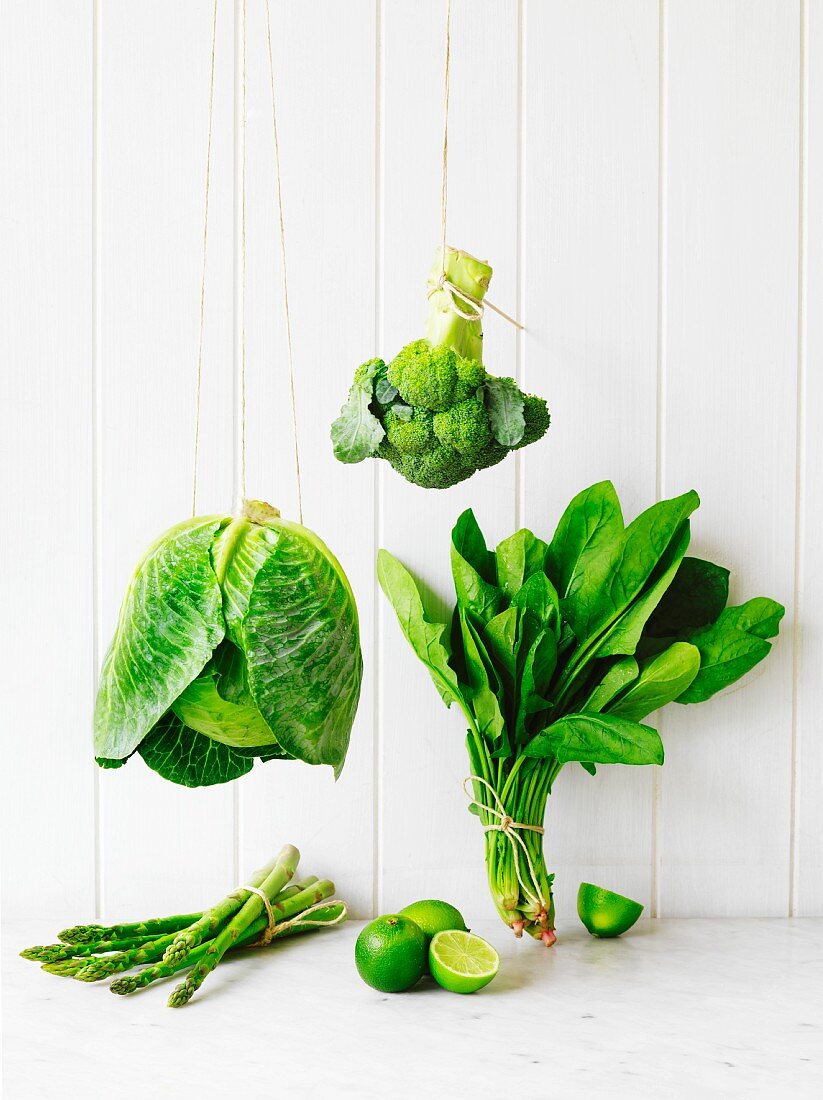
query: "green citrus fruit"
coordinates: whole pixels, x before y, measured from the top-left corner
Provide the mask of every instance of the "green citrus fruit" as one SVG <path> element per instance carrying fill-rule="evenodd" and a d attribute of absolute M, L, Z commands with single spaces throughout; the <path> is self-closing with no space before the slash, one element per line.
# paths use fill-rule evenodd
<path fill-rule="evenodd" d="M 355 962 L 360 976 L 367 984 L 382 992 L 400 992 L 408 989 L 419 980 L 425 969 L 427 943 L 423 933 L 416 923 L 407 917 L 397 914 L 391 914 L 377 918 L 364 927 L 358 936 L 355 947 Z"/>
<path fill-rule="evenodd" d="M 468 932 L 457 930 L 449 930 L 436 933 L 429 946 L 429 964 L 432 976 L 438 984 L 449 991 L 466 994 L 475 992 L 489 983 L 497 974 L 499 966 L 499 956 L 492 946 L 479 937 Z"/>
<path fill-rule="evenodd" d="M 643 911 L 643 905 L 631 899 L 586 882 L 580 884 L 577 900 L 577 908 L 580 919 L 591 934 L 603 938 L 617 937 L 633 926 Z"/>
<path fill-rule="evenodd" d="M 465 922 L 460 912 L 451 904 L 438 900 L 422 900 L 413 903 L 400 910 L 400 914 L 413 920 L 421 929 L 426 937 L 427 947 L 434 935 L 441 931 L 452 930 L 468 931 Z"/>

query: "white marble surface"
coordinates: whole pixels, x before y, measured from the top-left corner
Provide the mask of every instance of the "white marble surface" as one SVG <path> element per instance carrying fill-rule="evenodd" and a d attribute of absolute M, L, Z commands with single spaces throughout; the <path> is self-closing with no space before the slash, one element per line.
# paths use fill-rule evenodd
<path fill-rule="evenodd" d="M 515 941 L 502 925 L 490 923 L 474 928 L 502 952 L 499 978 L 479 994 L 465 997 L 449 994 L 426 980 L 408 994 L 389 996 L 370 991 L 356 976 L 352 948 L 360 923 L 282 944 L 264 954 L 247 954 L 220 968 L 189 1007 L 175 1011 L 164 1007 L 169 985 L 151 987 L 126 999 L 112 996 L 104 984 L 89 985 L 49 976 L 15 954 L 24 945 L 53 940 L 53 924 L 7 924 L 3 930 L 4 1100 L 157 1097 L 275 1096 L 288 1087 L 299 1097 L 461 1098 L 676 1097 L 823 1097 L 823 920 L 800 920 L 680 920 L 643 922 L 620 941 L 595 941 L 577 924 L 560 925 L 558 946 L 546 951 L 531 940 Z"/>

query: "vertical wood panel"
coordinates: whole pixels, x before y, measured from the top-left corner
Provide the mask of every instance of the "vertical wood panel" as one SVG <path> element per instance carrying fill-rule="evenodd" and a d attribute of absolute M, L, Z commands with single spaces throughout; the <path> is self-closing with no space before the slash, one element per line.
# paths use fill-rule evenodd
<path fill-rule="evenodd" d="M 732 601 L 765 593 L 791 606 L 793 594 L 798 273 L 799 5 L 778 0 L 718 4 L 674 1 L 670 6 L 668 34 L 668 210 L 665 491 L 672 494 L 696 486 L 704 501 L 693 521 L 693 550 L 732 568 Z M 660 894 L 664 915 L 781 915 L 787 912 L 789 885 L 792 648 L 791 611 L 773 655 L 744 684 L 698 708 L 670 708 L 666 720 L 667 759 L 662 780 Z"/>
<path fill-rule="evenodd" d="M 370 462 L 352 468 L 334 461 L 328 429 L 347 393 L 356 365 L 374 355 L 375 237 L 375 7 L 371 0 L 342 5 L 325 0 L 312 6 L 272 4 L 272 40 L 276 84 L 305 524 L 326 542 L 347 573 L 358 603 L 365 668 L 364 686 L 346 765 L 337 784 L 329 767 L 310 767 L 300 762 L 258 764 L 241 783 L 241 865 L 249 868 L 288 840 L 300 847 L 306 872 L 332 876 L 355 915 L 370 915 L 373 896 L 373 769 L 374 471 Z M 247 51 L 247 270 L 246 283 L 248 494 L 268 499 L 288 517 L 298 519 L 277 217 L 270 87 L 263 0 L 248 4 Z"/>
<path fill-rule="evenodd" d="M 0 7 L 0 58 L 3 149 L 0 176 L 0 248 L 2 279 L 0 298 L 0 358 L 4 382 L 2 443 L 5 516 L 3 606 L 7 625 L 3 641 L 4 692 L 2 808 L 4 917 L 29 917 L 42 913 L 44 882 L 63 913 L 94 911 L 94 776 L 90 732 L 93 678 L 91 528 L 91 289 L 92 21 L 90 0 L 72 0 L 58 7 L 47 2 L 18 2 Z"/>
<path fill-rule="evenodd" d="M 546 441 L 524 451 L 525 525 L 549 539 L 566 504 L 579 490 L 606 477 L 614 481 L 628 520 L 655 500 L 657 436 L 658 4 L 645 1 L 593 3 L 528 3 L 526 8 L 524 101 L 525 387 L 546 395 L 554 420 Z M 558 915 L 572 914 L 580 880 L 594 881 L 649 903 L 651 891 L 652 772 L 647 768 L 601 767 L 593 778 L 572 764 L 560 775 L 549 803 L 545 841 L 549 867 L 555 870 Z"/>
<path fill-rule="evenodd" d="M 381 678 L 381 724 L 383 743 L 380 891 L 381 909 L 392 910 L 422 895 L 446 898 L 477 917 L 494 914 L 485 883 L 482 834 L 475 817 L 468 814 L 460 784 L 468 768 L 462 719 L 445 709 L 425 671 L 412 654 L 380 592 L 382 627 Z M 423 335 L 426 313 L 426 278 L 440 239 L 440 165 L 442 126 L 445 2 L 392 2 L 384 7 L 383 214 L 384 238 L 383 357 L 393 356 L 404 344 Z M 452 18 L 452 92 L 450 130 L 449 243 L 490 261 L 495 271 L 488 297 L 508 310 L 514 309 L 517 281 L 517 5 L 499 0 L 454 0 Z M 449 561 L 450 531 L 460 513 L 471 505 L 491 545 L 515 530 L 515 466 L 512 458 L 449 490 L 433 491 L 410 485 L 385 464 L 382 470 L 382 522 L 380 543 L 401 559 L 439 598 L 453 599 Z M 517 364 L 514 332 L 495 315 L 486 314 L 484 360 L 493 374 L 512 375 Z"/>
<path fill-rule="evenodd" d="M 126 0 L 110 0 L 102 6 L 101 137 L 101 191 L 102 213 L 100 284 L 101 485 L 100 499 L 103 642 L 107 645 L 129 574 L 149 543 L 166 528 L 190 514 L 193 434 L 212 6 L 196 0 L 170 5 L 155 0 L 137 5 Z M 204 903 L 231 883 L 233 813 L 230 787 L 189 790 L 164 781 L 135 757 L 124 768 L 102 774 L 103 901 L 106 912 L 134 912 Z M 232 428 L 232 15 L 230 5 L 221 4 L 218 36 L 204 357 L 199 512 L 230 510 L 233 467 Z"/>
<path fill-rule="evenodd" d="M 820 517 L 823 513 L 823 394 L 823 186 L 823 4 L 818 0 L 808 0 L 807 49 L 807 131 L 805 239 L 807 251 L 805 309 L 806 332 L 805 377 L 803 478 L 800 589 L 798 607 L 801 640 L 798 703 L 798 811 L 796 819 L 797 885 L 796 909 L 800 915 L 823 914 L 823 684 L 820 673 L 823 668 L 823 577 L 818 565 L 820 558 Z"/>

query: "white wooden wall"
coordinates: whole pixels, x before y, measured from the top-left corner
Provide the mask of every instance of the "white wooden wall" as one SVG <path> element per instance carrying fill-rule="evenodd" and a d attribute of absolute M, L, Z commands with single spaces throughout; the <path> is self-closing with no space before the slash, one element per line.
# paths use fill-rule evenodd
<path fill-rule="evenodd" d="M 92 763 L 90 723 L 96 673 L 129 572 L 146 543 L 189 510 L 212 2 L 204 0 L 1 0 L 2 143 L 0 174 L 3 499 L 3 908 L 6 915 L 40 914 L 46 894 L 69 915 L 173 910 L 207 900 L 287 839 L 303 849 L 307 868 L 333 876 L 359 916 L 397 907 L 421 895 L 448 897 L 474 919 L 489 915 L 480 831 L 459 790 L 466 766 L 460 717 L 444 710 L 374 584 L 374 555 L 381 544 L 400 555 L 439 596 L 449 594 L 448 530 L 468 504 L 493 542 L 525 524 L 546 537 L 570 496 L 596 479 L 612 477 L 630 513 L 693 486 L 702 494 L 692 546 L 733 568 L 735 597 L 771 594 L 789 608 L 775 653 L 744 686 L 697 708 L 669 708 L 660 722 L 668 753 L 664 770 L 603 768 L 595 780 L 571 770 L 552 796 L 546 839 L 561 915 L 571 915 L 578 881 L 589 878 L 642 899 L 655 915 L 823 914 L 823 581 L 819 567 L 823 487 L 823 0 L 454 0 L 449 240 L 494 263 L 493 299 L 523 318 L 525 335 L 488 316 L 487 364 L 549 398 L 555 422 L 545 442 L 445 493 L 423 493 L 378 462 L 347 468 L 333 461 L 327 433 L 359 361 L 393 351 L 422 332 L 425 278 L 438 237 L 444 0 L 272 0 L 306 521 L 332 546 L 347 570 L 360 605 L 366 677 L 349 759 L 337 785 L 328 770 L 270 763 L 235 785 L 191 792 L 163 782 L 138 761 L 106 774 Z M 247 263 L 248 489 L 293 515 L 296 511 L 276 220 L 263 0 L 247 0 Z M 200 465 L 201 511 L 230 510 L 238 483 L 240 67 L 243 2 L 219 0 Z"/>

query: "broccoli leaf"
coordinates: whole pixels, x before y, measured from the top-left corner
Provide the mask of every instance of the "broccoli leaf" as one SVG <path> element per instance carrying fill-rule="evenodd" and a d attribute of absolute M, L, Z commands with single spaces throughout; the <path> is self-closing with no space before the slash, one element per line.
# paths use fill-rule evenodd
<path fill-rule="evenodd" d="M 392 413 L 400 420 L 404 422 L 410 422 L 414 415 L 414 410 L 411 406 L 401 403 L 395 403 L 391 409 Z"/>
<path fill-rule="evenodd" d="M 377 401 L 382 405 L 388 405 L 392 403 L 398 395 L 398 391 L 396 387 L 389 382 L 385 374 L 382 373 L 377 376 L 374 387 L 374 394 Z"/>
<path fill-rule="evenodd" d="M 523 750 L 526 756 L 540 758 L 553 756 L 559 762 L 577 761 L 590 763 L 635 765 L 662 764 L 664 756 L 662 743 L 657 730 L 620 716 L 580 713 L 565 716 L 536 735 Z"/>
<path fill-rule="evenodd" d="M 357 371 L 346 402 L 339 416 L 331 425 L 331 436 L 335 457 L 345 463 L 357 463 L 376 453 L 379 445 L 385 436 L 385 430 L 377 417 L 371 412 L 370 405 L 374 396 L 374 379 L 383 364 L 381 360 L 376 359 L 362 365 Z"/>
<path fill-rule="evenodd" d="M 676 699 L 688 688 L 699 672 L 701 660 L 700 652 L 694 645 L 683 642 L 676 642 L 663 652 L 644 664 L 637 679 L 609 708 L 609 713 L 638 721 L 659 708 Z"/>
<path fill-rule="evenodd" d="M 377 572 L 379 583 L 396 612 L 401 629 L 418 657 L 427 668 L 435 685 L 447 706 L 456 701 L 465 707 L 465 703 L 454 671 L 449 664 L 449 655 L 442 638 L 448 629 L 447 624 L 433 623 L 427 618 L 419 592 L 412 577 L 402 564 L 387 551 L 381 548 L 378 553 Z"/>
<path fill-rule="evenodd" d="M 486 406 L 493 435 L 497 442 L 506 447 L 513 447 L 521 441 L 525 431 L 524 398 L 513 379 L 487 376 L 484 387 Z"/>

